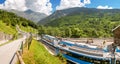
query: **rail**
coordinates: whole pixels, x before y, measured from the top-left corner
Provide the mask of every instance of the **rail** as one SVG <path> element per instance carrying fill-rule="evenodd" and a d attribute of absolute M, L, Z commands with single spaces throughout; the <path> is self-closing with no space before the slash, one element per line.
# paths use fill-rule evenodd
<path fill-rule="evenodd" d="M 25 64 L 19 52 L 17 51 L 16 53 L 19 61 L 20 63 L 21 64 Z"/>
<path fill-rule="evenodd" d="M 20 64 L 25 64 L 23 60 L 21 54 L 22 56 L 23 50 L 23 42 L 19 45 L 21 46 L 17 49 L 20 49 L 16 51 L 16 54 L 15 52 L 10 62 L 9 63 L 9 64 L 13 64 L 18 63 L 18 60 Z"/>

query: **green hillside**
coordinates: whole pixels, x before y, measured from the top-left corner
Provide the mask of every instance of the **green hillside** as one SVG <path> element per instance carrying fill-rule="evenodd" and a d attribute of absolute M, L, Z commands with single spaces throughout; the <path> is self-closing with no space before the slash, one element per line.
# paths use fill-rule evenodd
<path fill-rule="evenodd" d="M 100 37 L 98 38 L 105 37 L 112 37 L 112 31 L 111 31 L 112 29 L 120 24 L 120 11 L 119 9 L 107 10 L 92 9 L 86 8 L 74 8 L 72 9 L 68 9 L 59 11 L 59 14 L 61 11 L 61 15 L 63 13 L 64 15 L 67 10 L 68 12 L 67 12 L 68 14 L 66 15 L 55 19 L 53 18 L 45 18 L 50 20 L 48 21 L 44 21 L 46 22 L 45 26 L 49 26 L 47 27 L 42 26 L 40 29 L 41 30 L 45 33 L 56 36 L 69 37 Z M 58 16 L 54 14 L 52 14 L 55 16 Z M 44 31 L 44 29 L 41 28 L 45 28 L 46 28 Z M 68 13 L 69 11 L 71 13 Z M 51 30 L 49 29 L 52 28 Z M 57 15 L 57 12 L 56 13 Z M 48 31 L 50 32 L 47 32 Z"/>
<path fill-rule="evenodd" d="M 26 20 L 25 18 L 20 17 L 15 14 L 11 12 L 8 12 L 4 10 L 0 10 L 0 31 L 1 31 L 8 34 L 15 34 L 17 32 L 16 29 L 16 25 L 18 25 L 24 28 L 20 28 L 24 30 L 25 29 L 29 30 L 29 32 L 33 31 L 31 29 L 36 29 L 37 29 L 37 25 L 31 21 L 30 20 Z M 29 27 L 32 28 L 30 29 L 26 29 Z"/>
<path fill-rule="evenodd" d="M 5 33 L 8 34 L 14 34 L 18 31 L 15 30 L 15 28 L 11 28 L 10 26 L 6 26 L 6 24 L 1 21 L 0 22 L 0 31 Z"/>

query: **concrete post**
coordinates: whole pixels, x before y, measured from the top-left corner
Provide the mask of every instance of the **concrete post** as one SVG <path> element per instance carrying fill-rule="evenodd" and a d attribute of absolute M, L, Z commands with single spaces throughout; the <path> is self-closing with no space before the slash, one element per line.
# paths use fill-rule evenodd
<path fill-rule="evenodd" d="M 56 54 L 57 56 L 59 53 L 59 48 L 57 46 L 55 50 Z"/>

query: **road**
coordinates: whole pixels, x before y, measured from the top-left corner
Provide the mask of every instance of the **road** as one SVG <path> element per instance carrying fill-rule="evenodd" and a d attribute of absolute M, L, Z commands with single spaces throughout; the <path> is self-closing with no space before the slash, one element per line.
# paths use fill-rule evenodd
<path fill-rule="evenodd" d="M 16 52 L 20 47 L 21 43 L 26 39 L 26 37 L 22 37 L 24 38 L 21 38 L 10 43 L 2 46 L 0 48 L 0 64 L 11 64 L 11 62 Z M 14 64 L 13 62 L 12 64 Z"/>

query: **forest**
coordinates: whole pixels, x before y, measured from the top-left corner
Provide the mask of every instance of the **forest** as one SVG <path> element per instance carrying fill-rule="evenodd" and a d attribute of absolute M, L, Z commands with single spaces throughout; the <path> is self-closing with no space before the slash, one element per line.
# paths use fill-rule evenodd
<path fill-rule="evenodd" d="M 119 10 L 106 10 L 108 11 L 104 10 L 100 11 L 101 10 L 97 10 L 97 12 L 87 10 L 87 11 L 84 12 L 84 11 L 78 13 L 74 12 L 75 13 L 71 14 L 55 19 L 52 18 L 47 21 L 47 23 L 43 26 L 42 24 L 39 28 L 39 34 L 47 34 L 55 36 L 64 37 L 79 38 L 102 38 L 113 37 L 112 28 L 113 30 L 116 26 L 120 25 L 120 14 Z"/>
<path fill-rule="evenodd" d="M 26 20 L 26 19 L 16 15 L 17 14 L 11 13 L 13 12 L 8 12 L 4 10 L 0 10 L 0 20 L 5 23 L 6 23 L 7 26 L 15 27 L 16 25 L 20 25 L 25 27 L 30 26 L 34 28 L 37 28 L 37 25 L 33 22 L 29 20 Z"/>

